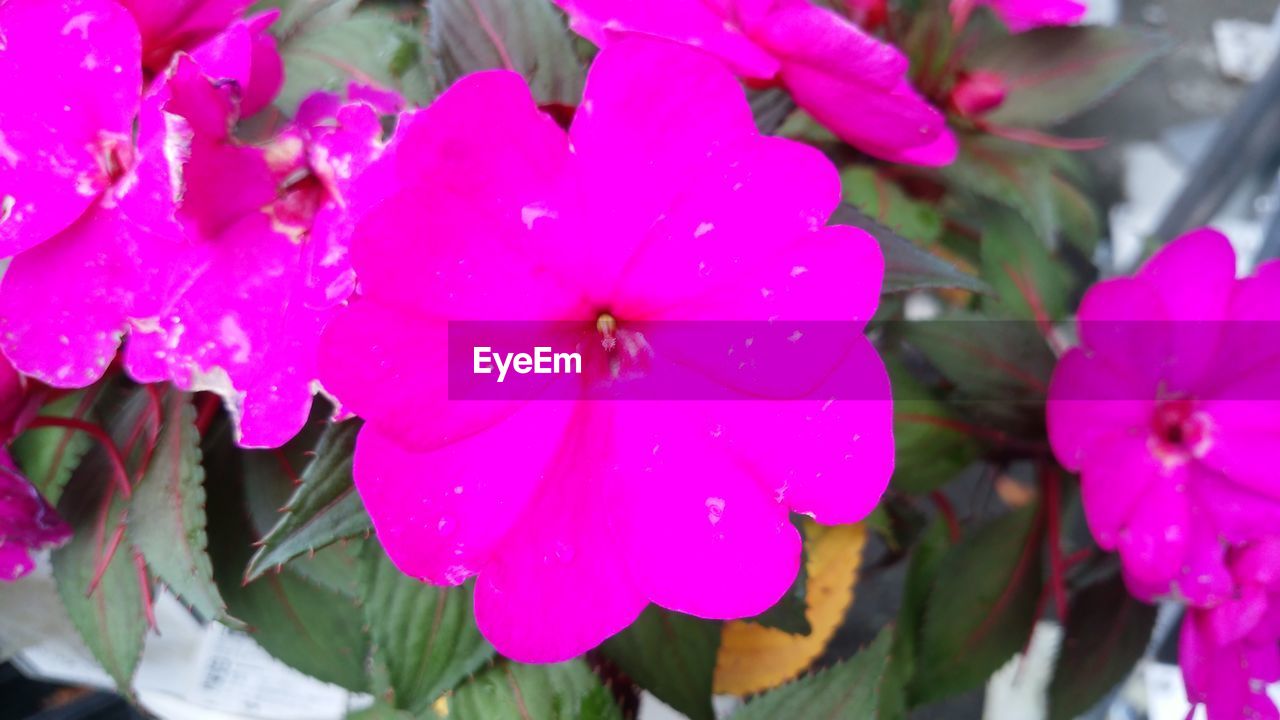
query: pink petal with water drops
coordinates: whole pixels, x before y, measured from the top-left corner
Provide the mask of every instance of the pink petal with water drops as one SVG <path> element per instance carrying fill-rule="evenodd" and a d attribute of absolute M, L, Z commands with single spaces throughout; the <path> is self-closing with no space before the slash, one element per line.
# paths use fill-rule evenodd
<path fill-rule="evenodd" d="M 1179 474 L 1172 477 L 1159 477 L 1151 485 L 1143 500 L 1130 516 L 1127 525 L 1120 533 L 1116 544 L 1126 571 L 1141 582 L 1155 584 L 1167 583 L 1174 578 L 1182 566 L 1190 539 L 1190 511 L 1185 490 L 1185 475 Z"/>
<path fill-rule="evenodd" d="M 110 184 L 114 170 L 109 166 L 129 157 L 127 149 L 141 89 L 138 33 L 130 16 L 109 0 L 11 0 L 0 6 L 0 78 L 6 89 L 0 100 L 0 256 L 10 256 L 44 241 L 74 223 Z"/>
<path fill-rule="evenodd" d="M 1059 460 L 1069 470 L 1077 471 L 1101 442 L 1118 441 L 1133 445 L 1135 450 L 1144 452 L 1154 402 L 1146 399 L 1147 389 L 1142 384 L 1133 382 L 1098 355 L 1077 348 L 1069 351 L 1061 358 L 1051 380 L 1047 405 L 1047 423 L 1050 442 Z"/>
<path fill-rule="evenodd" d="M 609 476 L 611 449 L 597 437 L 601 429 L 610 427 L 615 407 L 580 402 L 550 464 L 546 467 L 537 493 L 479 575 L 475 592 L 475 614 L 480 631 L 506 656 L 521 662 L 556 662 L 576 657 L 631 624 L 648 602 L 644 591 L 632 577 L 626 553 L 631 548 L 618 525 L 621 497 L 615 479 Z M 539 447 L 537 461 L 545 457 Z"/>
<path fill-rule="evenodd" d="M 319 369 L 326 388 L 347 407 L 410 449 L 431 451 L 489 428 L 515 412 L 521 403 L 492 401 L 474 403 L 449 402 L 447 364 L 448 322 L 426 317 L 366 298 L 357 298 L 325 328 L 319 352 Z M 421 407 L 434 407 L 432 414 L 416 412 Z"/>
<path fill-rule="evenodd" d="M 563 437 L 571 417 L 571 402 L 529 402 L 489 429 L 428 452 L 411 452 L 373 425 L 360 433 L 356 455 L 357 488 L 374 521 L 378 537 L 402 572 L 440 584 L 456 584 L 484 568 L 499 543 L 503 541 L 543 485 L 547 470 L 563 453 Z M 509 451 L 517 445 L 522 449 L 518 454 Z"/>
<path fill-rule="evenodd" d="M 710 159 L 680 176 L 686 184 L 651 226 L 618 281 L 615 291 L 616 311 L 632 317 L 653 317 L 656 312 L 677 312 L 688 303 L 740 279 L 742 275 L 758 269 L 761 255 L 772 259 L 822 226 L 839 201 L 839 178 L 828 160 L 812 148 L 776 138 L 751 138 L 724 158 Z M 756 311 L 755 303 L 739 309 L 736 303 L 725 303 L 748 317 L 771 317 Z M 757 286 L 747 298 L 762 294 Z M 790 272 L 795 264 L 779 268 Z M 744 247 L 751 247 L 752 253 L 743 253 Z M 775 167 L 782 171 L 764 172 Z"/>
<path fill-rule="evenodd" d="M 787 507 L 746 468 L 736 462 L 721 431 L 722 422 L 702 404 L 686 402 L 653 402 L 645 403 L 620 403 L 613 413 L 610 442 L 617 444 L 620 471 L 617 506 L 622 512 L 618 530 L 627 543 L 627 555 L 634 580 L 653 602 L 667 608 L 707 618 L 732 618 L 756 615 L 774 605 L 792 584 L 800 564 L 800 537 L 788 516 Z"/>
<path fill-rule="evenodd" d="M 119 211 L 95 207 L 67 230 L 51 240 L 14 258 L 0 284 L 0 347 L 19 370 L 55 387 L 84 387 L 98 380 L 114 357 L 122 335 L 136 307 L 148 305 L 160 272 L 172 264 L 174 249 L 171 242 L 140 231 L 120 219 Z"/>
<path fill-rule="evenodd" d="M 858 337 L 831 371 L 825 383 L 810 390 L 805 399 L 776 402 L 731 402 L 722 404 L 715 418 L 723 423 L 724 433 L 740 463 L 765 485 L 767 490 L 794 512 L 806 514 L 823 524 L 843 524 L 859 521 L 874 509 L 887 487 L 894 465 L 891 389 L 887 373 L 873 346 L 865 337 Z"/>
<path fill-rule="evenodd" d="M 1085 453 L 1080 467 L 1082 497 L 1090 530 L 1102 548 L 1112 551 L 1118 546 L 1121 533 L 1130 523 L 1136 510 L 1156 482 L 1168 482 L 1160 476 L 1163 470 L 1147 448 L 1145 436 L 1134 437 L 1124 434 L 1117 434 L 1096 440 Z"/>

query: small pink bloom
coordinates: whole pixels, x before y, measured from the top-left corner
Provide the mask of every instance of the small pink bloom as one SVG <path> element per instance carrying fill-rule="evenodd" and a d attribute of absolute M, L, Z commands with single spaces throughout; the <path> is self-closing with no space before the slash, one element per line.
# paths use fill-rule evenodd
<path fill-rule="evenodd" d="M 11 459 L 7 449 L 0 448 L 0 582 L 13 581 L 26 575 L 34 568 L 33 551 L 62 544 L 71 537 L 71 530 L 31 484 L 24 478 Z"/>
<path fill-rule="evenodd" d="M 1089 289 L 1078 312 L 1081 346 L 1063 355 L 1051 382 L 1048 407 L 1049 436 L 1057 457 L 1068 469 L 1079 472 L 1087 520 L 1100 547 L 1119 551 L 1131 589 L 1144 598 L 1175 592 L 1194 604 L 1211 604 L 1233 590 L 1223 562 L 1226 545 L 1256 541 L 1280 525 L 1280 489 L 1273 472 L 1274 437 L 1280 426 L 1280 341 L 1275 320 L 1280 320 L 1280 264 L 1265 264 L 1253 278 L 1235 279 L 1235 255 L 1227 239 L 1213 230 L 1199 230 L 1181 237 L 1156 254 L 1135 276 L 1105 281 Z"/>
<path fill-rule="evenodd" d="M 378 112 L 366 103 L 342 104 L 336 97 L 320 94 L 304 102 L 301 114 L 308 122 L 284 132 L 269 148 L 245 147 L 227 133 L 234 119 L 232 104 L 218 103 L 193 62 L 178 59 L 170 106 L 206 108 L 207 113 L 186 149 L 186 188 L 180 213 L 191 245 L 184 260 L 192 276 L 168 299 L 152 321 L 136 323 L 126 354 L 126 368 L 143 383 L 170 380 L 180 388 L 220 393 L 237 422 L 242 446 L 277 447 L 296 434 L 308 417 L 316 376 L 315 359 L 320 330 L 355 287 L 347 251 L 352 224 L 363 206 L 379 197 L 376 181 L 356 189 L 356 180 L 382 154 L 382 131 Z"/>
<path fill-rule="evenodd" d="M 961 115 L 971 118 L 979 117 L 991 112 L 1003 104 L 1007 95 L 1007 85 L 999 74 L 987 71 L 979 71 L 962 75 L 951 92 L 951 103 Z"/>
<path fill-rule="evenodd" d="M 141 32 L 144 69 L 154 73 L 162 72 L 167 67 L 174 54 L 179 51 L 189 51 L 223 31 L 252 4 L 252 0 L 118 0 L 133 16 Z"/>
<path fill-rule="evenodd" d="M 775 604 L 796 576 L 801 544 L 788 512 L 806 512 L 825 524 L 854 522 L 875 507 L 892 470 L 891 402 L 884 367 L 861 331 L 877 305 L 884 262 L 874 239 L 851 227 L 824 227 L 841 194 L 837 172 L 820 153 L 799 143 L 758 135 L 741 86 L 715 58 L 665 41 L 635 38 L 602 50 L 589 73 L 584 99 L 568 134 L 538 108 L 519 75 L 495 70 L 463 78 L 427 109 L 408 114 L 390 159 L 397 192 L 359 223 L 351 248 L 361 293 L 326 329 L 321 342 L 321 379 L 344 405 L 367 420 L 357 444 L 354 478 L 386 551 L 403 572 L 439 584 L 456 584 L 478 573 L 474 608 L 481 631 L 502 653 L 522 661 L 549 662 L 576 656 L 629 625 L 649 602 L 711 619 L 751 616 Z M 606 348 L 620 348 L 611 377 L 642 384 L 675 367 L 661 340 L 638 329 L 659 320 L 841 320 L 848 327 L 841 353 L 825 358 L 823 376 L 857 373 L 871 389 L 866 400 L 833 399 L 821 389 L 796 401 L 578 400 L 587 380 L 570 376 L 563 399 L 467 401 L 449 400 L 447 341 L 452 320 L 560 321 Z M 732 365 L 738 369 L 756 357 L 747 341 Z"/>
<path fill-rule="evenodd" d="M 630 32 L 663 37 L 700 48 L 724 60 L 738 74 L 752 81 L 778 81 L 790 91 L 797 104 L 851 145 L 885 160 L 931 166 L 947 165 L 956 157 L 957 145 L 943 115 L 914 90 L 907 79 L 908 60 L 899 50 L 864 33 L 848 19 L 805 0 L 725 0 L 705 1 L 671 0 L 554 0 L 571 16 L 573 29 L 603 48 Z"/>
<path fill-rule="evenodd" d="M 874 31 L 887 23 L 888 19 L 888 0 L 848 0 L 848 10 L 851 19 L 860 26 L 869 31 Z"/>
<path fill-rule="evenodd" d="M 990 7 L 1013 32 L 1018 33 L 1039 27 L 1076 24 L 1082 20 L 1087 10 L 1087 6 L 1079 0 L 951 0 L 951 12 L 962 25 L 976 6 L 983 5 Z"/>
<path fill-rule="evenodd" d="M 38 410 L 38 402 L 31 402 L 33 396 L 27 392 L 22 378 L 7 361 L 0 357 L 0 582 L 8 582 L 26 575 L 33 569 L 32 551 L 61 544 L 70 537 L 71 531 L 33 486 L 21 475 L 5 447 Z"/>
<path fill-rule="evenodd" d="M 1232 551 L 1229 562 L 1237 590 L 1231 598 L 1205 608 L 1189 608 L 1182 625 L 1179 647 L 1179 658 L 1189 701 L 1205 706 L 1208 720 L 1235 720 L 1242 718 L 1277 720 L 1280 713 L 1266 691 L 1266 685 L 1280 681 L 1280 538 L 1272 537 Z"/>

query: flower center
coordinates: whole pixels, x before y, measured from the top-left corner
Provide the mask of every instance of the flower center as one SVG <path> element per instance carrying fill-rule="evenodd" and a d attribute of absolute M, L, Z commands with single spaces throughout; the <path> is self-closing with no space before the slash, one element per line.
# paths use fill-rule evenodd
<path fill-rule="evenodd" d="M 1151 428 L 1157 453 L 1166 459 L 1178 461 L 1202 457 L 1207 450 L 1211 441 L 1209 417 L 1197 410 L 1195 401 L 1190 398 L 1177 398 L 1158 402 L 1151 420 Z"/>

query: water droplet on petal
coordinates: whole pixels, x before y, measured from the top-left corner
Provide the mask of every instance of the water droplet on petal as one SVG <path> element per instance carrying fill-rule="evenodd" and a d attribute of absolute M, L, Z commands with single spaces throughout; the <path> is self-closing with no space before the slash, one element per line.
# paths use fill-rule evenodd
<path fill-rule="evenodd" d="M 708 520 L 712 525 L 716 525 L 722 518 L 725 506 L 725 502 L 723 498 L 715 497 L 708 497 L 705 504 L 708 511 Z"/>
<path fill-rule="evenodd" d="M 555 545 L 554 552 L 555 557 L 562 563 L 568 563 L 572 561 L 574 557 L 574 550 L 572 546 L 561 541 L 557 541 Z"/>
<path fill-rule="evenodd" d="M 437 530 L 440 535 L 445 536 L 451 535 L 456 529 L 456 522 L 450 517 L 444 516 L 439 519 L 437 526 Z"/>

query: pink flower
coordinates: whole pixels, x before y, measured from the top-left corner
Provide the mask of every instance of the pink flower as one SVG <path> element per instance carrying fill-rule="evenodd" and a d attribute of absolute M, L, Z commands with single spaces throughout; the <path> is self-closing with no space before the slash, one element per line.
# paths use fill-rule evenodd
<path fill-rule="evenodd" d="M 1075 24 L 1082 20 L 1087 10 L 1087 6 L 1079 0 L 951 0 L 951 13 L 962 26 L 974 8 L 979 5 L 985 5 L 991 8 L 1014 33 L 1023 32 L 1037 27 Z"/>
<path fill-rule="evenodd" d="M 225 399 L 246 447 L 278 447 L 298 432 L 308 417 L 317 374 L 315 360 L 320 331 L 355 286 L 347 250 L 353 219 L 365 202 L 353 187 L 356 179 L 381 155 L 383 132 L 378 112 L 368 103 L 340 104 L 335 97 L 320 94 L 302 105 L 303 124 L 286 131 L 268 149 L 242 145 L 227 133 L 234 118 L 230 104 L 212 105 L 187 150 L 186 189 L 181 212 L 190 244 L 183 262 L 191 276 L 179 291 L 170 295 L 152 322 L 136 323 L 125 357 L 130 374 L 143 383 L 170 380 L 185 390 L 213 390 Z M 209 103 L 207 85 L 184 83 L 195 96 L 174 95 L 179 105 Z M 193 63 L 178 60 L 179 77 L 198 72 Z M 379 187 L 370 182 L 367 193 L 371 202 Z"/>
<path fill-rule="evenodd" d="M 311 165 L 333 177 L 330 191 L 317 193 L 310 209 L 299 216 L 287 202 L 306 193 L 279 191 L 283 181 L 266 149 L 244 145 L 229 133 L 243 108 L 255 109 L 270 101 L 281 81 L 280 61 L 265 31 L 275 13 L 235 22 L 190 53 L 179 54 L 141 97 L 137 31 L 128 15 L 113 3 L 79 0 L 69 22 L 66 8 L 28 0 L 17 0 L 0 8 L 11 39 L 0 60 L 23 89 L 0 101 L 9 158 L 5 187 L 14 187 L 10 217 L 0 225 L 0 251 L 17 254 L 0 284 L 0 347 L 20 370 L 56 387 L 82 387 L 98 380 L 114 356 L 126 330 L 134 331 L 126 369 L 143 383 L 168 379 L 187 389 L 214 389 L 226 397 L 248 445 L 279 445 L 293 435 L 307 417 L 315 375 L 315 342 L 332 302 L 312 303 L 306 277 L 314 266 L 348 279 L 351 271 L 336 267 L 346 253 L 326 252 L 323 264 L 305 264 L 309 224 L 329 196 L 369 159 L 351 157 L 361 142 L 373 153 L 380 145 L 381 127 L 373 111 L 348 110 L 307 145 L 298 138 L 292 154 L 325 153 Z M 340 236 L 326 242 L 345 247 Z M 24 103 L 35 100 L 35 116 Z"/>
<path fill-rule="evenodd" d="M 252 0 L 116 0 L 132 14 L 141 33 L 144 69 L 156 74 L 167 68 L 173 55 L 179 51 L 190 51 L 223 31 L 252 4 Z"/>
<path fill-rule="evenodd" d="M 1179 646 L 1179 658 L 1189 699 L 1193 704 L 1205 704 L 1208 720 L 1232 720 L 1248 718 L 1276 720 L 1280 713 L 1265 691 L 1266 685 L 1280 680 L 1280 538 L 1271 537 L 1231 552 L 1229 563 L 1237 590 L 1233 597 L 1208 608 L 1190 608 L 1183 621 Z"/>
<path fill-rule="evenodd" d="M 1280 341 L 1274 321 L 1280 319 L 1280 264 L 1264 264 L 1252 278 L 1236 280 L 1234 253 L 1226 237 L 1212 230 L 1197 230 L 1178 239 L 1157 253 L 1135 276 L 1105 281 L 1089 289 L 1078 312 L 1081 346 L 1064 354 L 1052 378 L 1048 407 L 1049 439 L 1064 467 L 1079 472 L 1086 518 L 1101 548 L 1119 551 L 1131 590 L 1144 598 L 1174 592 L 1196 605 L 1211 605 L 1234 591 L 1224 560 L 1226 546 L 1256 541 L 1271 534 L 1280 522 L 1280 488 L 1273 471 L 1274 436 L 1280 427 Z"/>
<path fill-rule="evenodd" d="M 986 71 L 977 71 L 961 75 L 951 93 L 951 102 L 957 112 L 966 117 L 975 118 L 991 112 L 1003 104 L 1007 96 L 1007 86 L 1004 80 L 999 74 Z"/>
<path fill-rule="evenodd" d="M 848 20 L 807 0 L 650 0 L 644 3 L 627 0 L 554 0 L 571 16 L 573 29 L 603 48 L 629 33 L 652 35 L 694 45 L 721 58 L 738 74 L 752 81 L 777 81 L 787 88 L 800 106 L 851 145 L 885 160 L 931 166 L 947 165 L 956 157 L 957 145 L 943 115 L 916 92 L 907 80 L 908 60 L 899 50 L 870 36 Z"/>
<path fill-rule="evenodd" d="M 64 387 L 88 385 L 98 378 L 111 360 L 128 316 L 149 314 L 146 301 L 158 272 L 136 261 L 142 249 L 167 245 L 153 233 L 164 225 L 173 197 L 163 156 L 150 164 L 138 161 L 139 150 L 133 142 L 133 124 L 140 110 L 141 76 L 138 33 L 128 13 L 109 0 L 70 0 L 56 4 L 35 0 L 13 0 L 0 6 L 0 24 L 7 36 L 0 57 L 0 75 L 12 90 L 0 97 L 0 175 L 0 255 L 16 255 L 0 285 L 0 346 L 19 369 L 49 384 Z M 142 135 L 158 134 L 159 114 L 143 118 Z"/>
<path fill-rule="evenodd" d="M 0 358 L 0 582 L 7 582 L 23 577 L 33 569 L 32 551 L 61 544 L 71 537 L 70 530 L 34 487 L 22 475 L 13 462 L 5 446 L 35 414 L 39 406 L 26 391 L 23 380 L 10 364 Z"/>
<path fill-rule="evenodd" d="M 321 342 L 321 379 L 345 406 L 367 420 L 356 447 L 354 478 L 386 552 L 404 573 L 438 584 L 456 584 L 476 574 L 475 611 L 481 631 L 502 653 L 522 661 L 549 663 L 578 655 L 629 625 L 649 602 L 707 618 L 749 617 L 775 604 L 796 576 L 801 545 L 788 511 L 808 513 L 823 523 L 852 523 L 874 508 L 892 471 L 891 403 L 885 369 L 861 329 L 877 306 L 884 262 L 873 238 L 851 227 L 823 227 L 841 194 L 836 170 L 819 152 L 801 144 L 759 135 L 741 87 L 715 58 L 668 42 L 636 38 L 602 50 L 589 73 L 584 99 L 568 133 L 539 110 L 520 76 L 495 70 L 463 78 L 427 109 L 407 115 L 393 154 L 399 191 L 364 218 L 351 244 L 361 294 L 327 327 Z M 779 329 L 796 320 L 841 321 L 848 330 L 840 353 L 823 359 L 818 389 L 796 401 L 579 400 L 590 384 L 642 386 L 674 368 L 670 342 L 643 333 L 665 320 L 773 320 Z M 452 321 L 553 321 L 602 348 L 585 363 L 605 359 L 603 374 L 568 375 L 552 400 L 449 401 L 447 348 Z M 821 383 L 842 373 L 864 378 L 866 401 L 834 400 Z M 754 362 L 750 339 L 740 346 L 734 370 Z"/>

